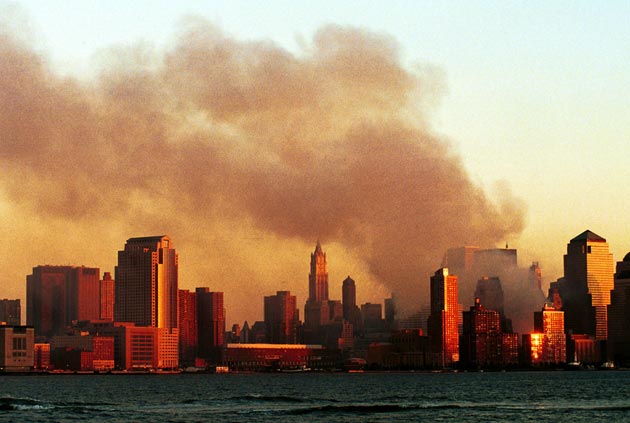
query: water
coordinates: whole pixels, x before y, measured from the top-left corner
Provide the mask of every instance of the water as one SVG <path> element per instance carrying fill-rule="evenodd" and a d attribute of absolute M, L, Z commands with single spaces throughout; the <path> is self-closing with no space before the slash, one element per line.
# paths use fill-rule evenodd
<path fill-rule="evenodd" d="M 0 422 L 59 422 L 82 421 L 115 422 L 280 422 L 297 421 L 322 422 L 388 422 L 392 421 L 473 422 L 527 422 L 554 421 L 588 422 L 601 421 L 630 421 L 630 371 L 598 371 L 560 372 L 463 373 L 243 374 L 117 375 L 0 376 Z"/>

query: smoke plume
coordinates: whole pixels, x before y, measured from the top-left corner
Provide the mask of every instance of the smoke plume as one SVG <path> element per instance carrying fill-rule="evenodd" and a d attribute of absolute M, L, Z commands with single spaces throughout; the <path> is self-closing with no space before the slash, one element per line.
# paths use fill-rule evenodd
<path fill-rule="evenodd" d="M 5 226 L 5 244 L 1 250 L 7 296 L 24 297 L 24 278 L 33 266 L 46 263 L 97 266 L 112 272 L 117 254 L 128 237 L 169 234 L 180 255 L 180 288 L 208 287 L 225 292 L 229 321 L 262 318 L 262 297 L 285 289 L 297 294 L 299 305 L 306 300 L 310 252 L 319 238 L 328 256 L 331 298 L 341 298 L 341 281 L 349 274 L 356 280 L 359 300 L 377 302 L 394 291 L 408 310 L 427 302 L 429 275 L 438 268 L 446 248 L 469 244 L 493 246 L 523 230 L 523 206 L 508 191 L 495 201 L 470 179 L 454 147 L 431 131 L 427 117 L 438 83 L 431 74 L 403 67 L 396 42 L 387 36 L 339 26 L 326 26 L 299 52 L 290 52 L 269 41 L 243 42 L 230 37 L 210 23 L 197 20 L 185 22 L 171 45 L 162 51 L 144 45 L 99 52 L 100 69 L 88 80 L 56 75 L 44 55 L 9 31 L 0 33 L 0 216 Z"/>

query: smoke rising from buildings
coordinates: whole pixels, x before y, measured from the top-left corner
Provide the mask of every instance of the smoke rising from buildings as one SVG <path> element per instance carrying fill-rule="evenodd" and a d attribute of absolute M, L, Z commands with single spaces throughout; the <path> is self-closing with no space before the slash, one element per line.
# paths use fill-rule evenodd
<path fill-rule="evenodd" d="M 324 27 L 296 54 L 267 41 L 244 42 L 232 38 L 208 22 L 189 20 L 171 45 L 163 51 L 144 45 L 99 52 L 100 70 L 87 81 L 55 74 L 44 55 L 10 31 L 0 33 L 0 216 L 7 226 L 1 261 L 16 296 L 23 296 L 23 281 L 32 266 L 45 263 L 96 265 L 109 272 L 116 263 L 116 253 L 130 236 L 169 234 L 180 256 L 180 287 L 208 286 L 225 292 L 228 319 L 261 318 L 262 296 L 287 289 L 298 295 L 299 305 L 306 301 L 308 257 L 318 238 L 328 254 L 332 298 L 341 298 L 341 281 L 349 274 L 356 280 L 359 300 L 378 300 L 394 290 L 408 310 L 428 301 L 428 280 L 448 247 L 471 244 L 492 246 L 520 233 L 524 225 L 524 206 L 505 189 L 493 201 L 468 175 L 454 147 L 431 131 L 427 116 L 440 83 L 429 73 L 404 67 L 395 40 L 380 34 L 337 26 Z"/>

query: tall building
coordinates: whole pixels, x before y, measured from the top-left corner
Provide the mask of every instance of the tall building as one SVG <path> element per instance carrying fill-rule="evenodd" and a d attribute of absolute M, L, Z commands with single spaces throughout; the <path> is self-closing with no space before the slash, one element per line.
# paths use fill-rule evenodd
<path fill-rule="evenodd" d="M 299 320 L 299 314 L 296 305 L 296 297 L 291 295 L 289 291 L 277 291 L 276 295 L 268 296 L 264 296 L 264 319 L 266 330 L 267 343 L 274 344 L 297 344 L 297 332 Z"/>
<path fill-rule="evenodd" d="M 112 278 L 110 272 L 105 272 L 100 282 L 100 314 L 99 319 L 104 320 L 113 321 L 114 317 L 115 286 L 115 282 Z"/>
<path fill-rule="evenodd" d="M 163 235 L 128 239 L 123 250 L 118 252 L 118 264 L 115 269 L 115 293 L 114 316 L 116 322 L 132 322 L 138 327 L 158 328 L 155 334 L 156 356 L 153 361 L 160 368 L 173 368 L 179 366 L 178 349 L 178 315 L 177 311 L 178 295 L 178 256 L 168 236 Z"/>
<path fill-rule="evenodd" d="M 329 323 L 330 317 L 328 290 L 328 279 L 326 255 L 323 251 L 318 240 L 315 250 L 311 255 L 309 279 L 309 295 L 305 307 L 305 323 L 306 329 L 312 332 L 316 332 L 320 327 Z"/>
<path fill-rule="evenodd" d="M 459 361 L 458 308 L 458 297 L 457 276 L 449 274 L 448 268 L 441 268 L 435 272 L 430 281 L 430 290 L 431 312 L 428 321 L 428 329 L 430 340 L 430 345 L 433 364 L 439 367 L 448 367 Z"/>
<path fill-rule="evenodd" d="M 470 310 L 463 313 L 463 333 L 460 340 L 460 352 L 461 360 L 466 366 L 477 367 L 496 367 L 503 364 L 502 341 L 502 335 L 500 319 L 500 315 L 498 311 L 484 308 L 479 298 L 477 298 L 474 306 L 470 307 Z"/>
<path fill-rule="evenodd" d="M 179 290 L 179 299 L 178 310 L 179 318 L 178 325 L 179 333 L 180 363 L 185 366 L 190 366 L 194 364 L 197 353 L 197 338 L 198 334 L 197 323 L 196 293 L 188 290 Z"/>
<path fill-rule="evenodd" d="M 343 317 L 346 321 L 350 322 L 353 326 L 353 330 L 356 331 L 361 325 L 361 314 L 356 301 L 356 285 L 354 280 L 349 276 L 342 282 L 342 295 Z"/>
<path fill-rule="evenodd" d="M 21 323 L 21 310 L 20 299 L 11 300 L 7 299 L 2 299 L 0 302 L 0 322 L 10 326 L 19 326 Z"/>
<path fill-rule="evenodd" d="M 66 266 L 47 266 L 34 266 L 32 274 L 27 276 L 27 324 L 34 327 L 36 336 L 48 337 L 60 334 L 75 320 L 98 320 L 100 316 L 100 297 L 99 278 L 100 272 L 98 268 Z"/>
<path fill-rule="evenodd" d="M 610 303 L 610 293 L 614 287 L 613 259 L 605 239 L 591 231 L 587 230 L 571 240 L 567 247 L 567 253 L 564 257 L 564 280 L 558 281 L 558 287 L 565 315 L 565 329 L 576 334 L 584 334 L 594 336 L 597 341 L 606 340 L 608 335 L 607 312 L 607 307 Z"/>
<path fill-rule="evenodd" d="M 611 302 L 608 308 L 608 338 L 609 358 L 624 366 L 630 365 L 630 253 L 627 253 L 623 260 L 616 263 L 616 272 L 614 278 L 614 289 L 611 293 Z"/>
<path fill-rule="evenodd" d="M 195 294 L 196 296 L 198 338 L 198 357 L 212 363 L 216 364 L 221 362 L 221 352 L 224 342 L 224 334 L 226 330 L 224 300 L 223 292 L 212 292 L 207 288 L 196 288 Z"/>
<path fill-rule="evenodd" d="M 535 358 L 532 356 L 532 363 L 552 363 L 557 364 L 567 362 L 566 351 L 566 336 L 564 330 L 564 312 L 557 310 L 550 306 L 545 305 L 542 310 L 534 313 L 534 324 L 535 332 L 543 335 L 542 340 L 542 354 Z"/>
<path fill-rule="evenodd" d="M 309 300 L 316 302 L 328 301 L 328 278 L 326 256 L 318 240 L 315 250 L 311 255 L 310 271 L 309 278 Z"/>
<path fill-rule="evenodd" d="M 121 322 L 133 322 L 138 326 L 164 328 L 177 328 L 178 270 L 178 256 L 168 236 L 154 236 L 128 239 L 124 250 L 118 252 L 118 264 L 115 270 L 115 320 Z"/>

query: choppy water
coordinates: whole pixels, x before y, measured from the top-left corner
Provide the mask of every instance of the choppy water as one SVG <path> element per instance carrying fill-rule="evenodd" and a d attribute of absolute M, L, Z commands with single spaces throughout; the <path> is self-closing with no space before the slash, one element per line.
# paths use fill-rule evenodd
<path fill-rule="evenodd" d="M 334 422 L 444 421 L 521 422 L 559 421 L 563 422 L 630 421 L 630 371 L 585 371 L 579 372 L 435 373 L 284 374 L 100 375 L 0 376 L 0 422 L 55 422 L 78 421 L 120 422 L 274 422 L 301 421 Z"/>

